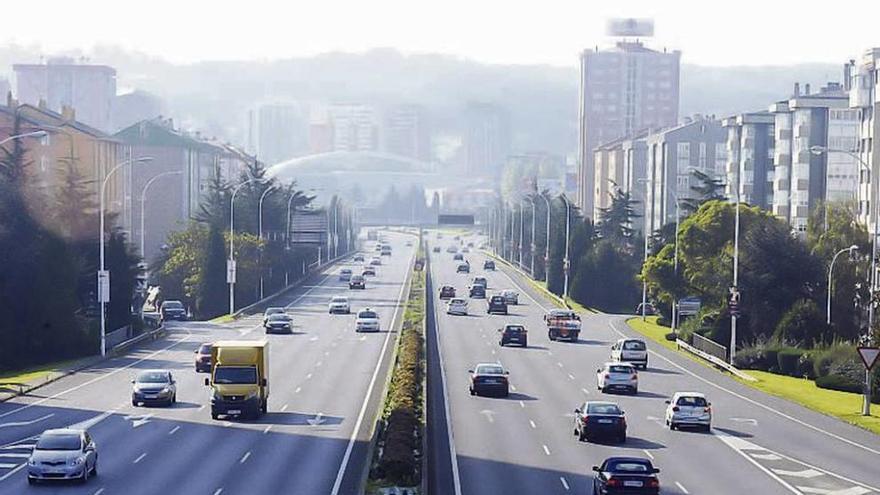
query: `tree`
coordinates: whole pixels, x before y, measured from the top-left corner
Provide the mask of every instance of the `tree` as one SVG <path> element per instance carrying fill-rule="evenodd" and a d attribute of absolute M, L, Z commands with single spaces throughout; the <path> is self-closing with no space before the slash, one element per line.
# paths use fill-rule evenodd
<path fill-rule="evenodd" d="M 140 271 L 139 264 L 141 260 L 133 251 L 127 240 L 127 235 L 119 228 L 112 230 L 107 240 L 106 253 L 106 267 L 110 274 L 111 283 L 110 300 L 107 306 L 107 332 L 122 327 L 131 323 L 133 310 L 132 303 L 135 293 L 135 281 Z"/>
<path fill-rule="evenodd" d="M 195 293 L 195 306 L 197 314 L 204 319 L 211 318 L 227 313 L 227 307 L 225 303 L 228 285 L 226 279 L 226 245 L 223 235 L 223 230 L 213 225 L 209 225 L 204 260 L 204 267 L 200 271 L 197 289 Z"/>
<path fill-rule="evenodd" d="M 623 246 L 631 250 L 633 246 L 634 229 L 632 227 L 632 221 L 640 216 L 636 211 L 636 206 L 639 202 L 632 199 L 630 194 L 619 189 L 615 186 L 615 191 L 611 196 L 611 206 L 600 209 L 600 218 L 598 232 L 601 237 Z"/>
<path fill-rule="evenodd" d="M 726 199 L 724 192 L 726 185 L 722 179 L 714 177 L 698 169 L 692 169 L 691 174 L 697 182 L 689 188 L 697 194 L 697 198 L 682 198 L 681 203 L 686 216 L 698 210 L 704 204 L 710 201 L 722 200 Z"/>

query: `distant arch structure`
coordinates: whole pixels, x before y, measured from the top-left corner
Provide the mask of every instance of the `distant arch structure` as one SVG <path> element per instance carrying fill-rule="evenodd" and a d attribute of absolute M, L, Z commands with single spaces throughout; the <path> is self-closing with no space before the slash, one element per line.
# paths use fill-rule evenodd
<path fill-rule="evenodd" d="M 269 167 L 268 173 L 273 176 L 281 178 L 292 177 L 299 177 L 317 174 L 362 173 L 399 174 L 431 175 L 436 173 L 433 163 L 392 153 L 376 151 L 331 151 L 294 158 L 280 162 Z"/>

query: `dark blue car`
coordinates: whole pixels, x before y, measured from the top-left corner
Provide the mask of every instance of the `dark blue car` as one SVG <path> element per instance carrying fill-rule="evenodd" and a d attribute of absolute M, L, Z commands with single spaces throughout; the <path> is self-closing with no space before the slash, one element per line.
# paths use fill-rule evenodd
<path fill-rule="evenodd" d="M 655 468 L 649 459 L 636 457 L 609 457 L 599 466 L 593 466 L 594 473 L 592 495 L 641 495 L 645 494 L 656 495 L 660 493 L 660 485 L 658 477 L 659 469 Z"/>

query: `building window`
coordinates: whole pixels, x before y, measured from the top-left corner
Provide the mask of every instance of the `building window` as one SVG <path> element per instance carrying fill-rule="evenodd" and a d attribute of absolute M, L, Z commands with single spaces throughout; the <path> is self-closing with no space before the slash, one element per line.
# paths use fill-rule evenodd
<path fill-rule="evenodd" d="M 706 152 L 706 145 L 705 141 L 700 143 L 699 160 L 699 166 L 702 170 L 706 168 L 707 153 Z"/>
<path fill-rule="evenodd" d="M 690 164 L 690 142 L 681 142 L 677 144 L 677 164 L 678 170 L 684 170 L 688 168 Z"/>

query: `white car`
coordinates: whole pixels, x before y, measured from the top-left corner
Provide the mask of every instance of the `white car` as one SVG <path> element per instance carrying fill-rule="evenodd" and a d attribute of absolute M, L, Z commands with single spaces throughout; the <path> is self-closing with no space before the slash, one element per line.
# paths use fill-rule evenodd
<path fill-rule="evenodd" d="M 604 393 L 611 391 L 624 391 L 629 392 L 635 395 L 638 393 L 638 374 L 636 368 L 631 364 L 610 362 L 604 364 L 602 368 L 597 369 L 597 388 Z"/>
<path fill-rule="evenodd" d="M 466 299 L 460 298 L 451 298 L 447 304 L 447 314 L 468 315 L 468 303 Z"/>
<path fill-rule="evenodd" d="M 696 392 L 676 392 L 672 399 L 666 401 L 667 406 L 666 410 L 665 419 L 666 424 L 670 429 L 675 430 L 681 427 L 693 427 L 700 428 L 707 432 L 711 431 L 712 412 L 711 408 L 711 404 L 707 399 L 704 394 Z"/>
<path fill-rule="evenodd" d="M 333 296 L 328 305 L 328 310 L 330 314 L 334 314 L 338 313 L 345 314 L 350 314 L 350 306 L 348 298 L 344 296 Z"/>
<path fill-rule="evenodd" d="M 519 296 L 517 292 L 513 290 L 508 289 L 502 291 L 501 294 L 505 301 L 509 305 L 518 305 L 518 296 Z"/>
<path fill-rule="evenodd" d="M 370 308 L 365 308 L 357 313 L 355 325 L 356 332 L 378 332 L 380 329 L 379 314 Z"/>
<path fill-rule="evenodd" d="M 647 370 L 648 358 L 648 353 L 646 343 L 639 339 L 625 338 L 617 341 L 611 348 L 611 360 L 615 362 L 628 362 Z"/>

